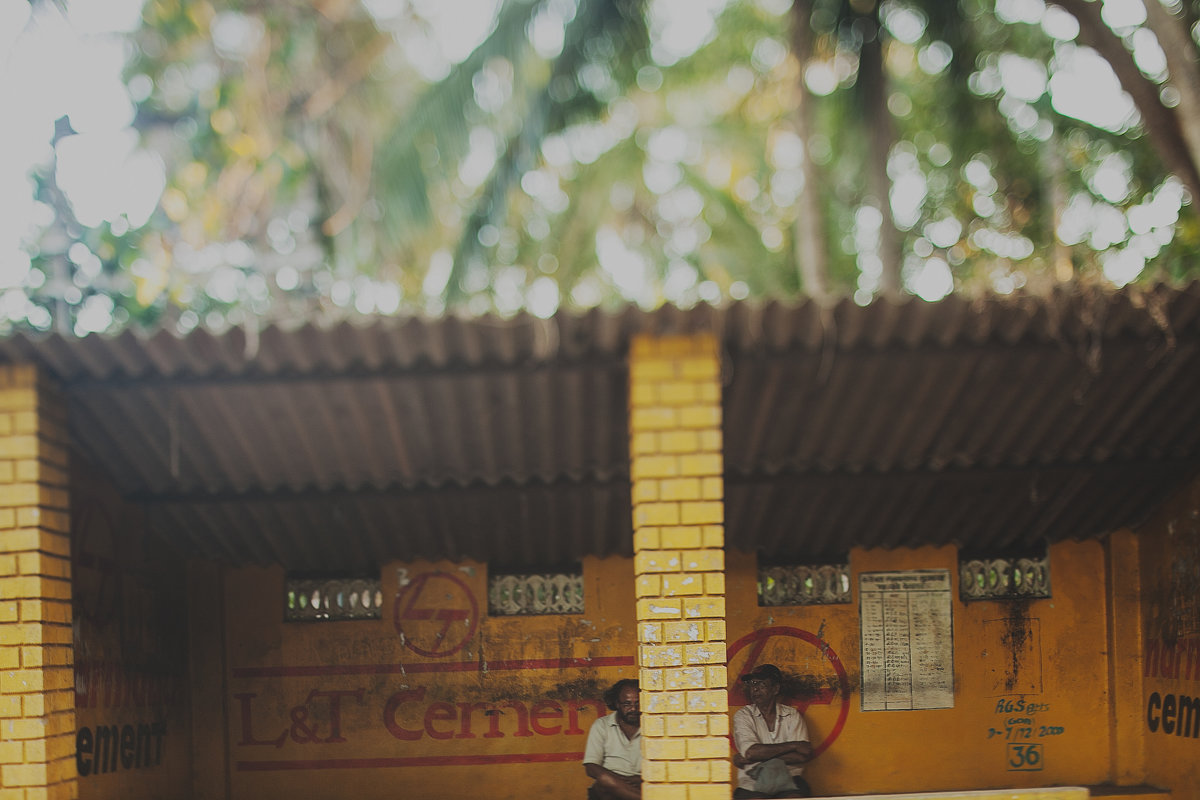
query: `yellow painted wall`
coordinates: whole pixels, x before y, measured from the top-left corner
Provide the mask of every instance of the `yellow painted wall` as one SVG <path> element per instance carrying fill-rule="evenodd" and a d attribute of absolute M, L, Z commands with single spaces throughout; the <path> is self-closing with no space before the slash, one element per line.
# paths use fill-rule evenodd
<path fill-rule="evenodd" d="M 1088 542 L 1057 545 L 1051 552 L 1053 599 L 1013 602 L 978 601 L 968 604 L 958 601 L 957 556 L 954 547 L 851 552 L 853 604 L 845 605 L 763 608 L 756 606 L 753 556 L 729 557 L 728 598 L 731 651 L 742 637 L 752 637 L 742 651 L 731 654 L 730 674 L 743 673 L 756 643 L 754 631 L 768 631 L 757 659 L 814 676 L 819 693 L 805 712 L 813 741 L 827 746 L 805 772 L 816 794 L 884 793 L 1104 783 L 1108 777 L 1107 675 L 1102 543 Z M 861 711 L 858 576 L 865 571 L 949 569 L 953 586 L 954 708 L 933 710 Z M 843 666 L 851 691 L 843 727 L 836 730 L 843 702 L 832 658 L 805 635 L 824 643 Z M 1037 765 L 1023 764 L 1014 747 L 1036 745 Z M 1015 660 L 1010 641 L 1023 642 Z M 745 702 L 731 696 L 731 707 Z"/>
<path fill-rule="evenodd" d="M 391 564 L 383 571 L 384 619 L 373 621 L 283 623 L 284 574 L 278 569 L 230 569 L 224 576 L 226 694 L 197 702 L 228 708 L 226 765 L 200 759 L 197 774 L 221 776 L 227 767 L 232 798 L 435 796 L 470 796 L 486 784 L 489 797 L 582 796 L 588 782 L 580 763 L 587 727 L 603 711 L 596 702 L 606 685 L 637 674 L 633 561 L 613 557 L 585 561 L 585 615 L 490 619 L 486 614 L 486 568 L 479 564 Z M 817 793 L 826 795 L 1106 783 L 1109 777 L 1110 749 L 1103 543 L 1058 544 L 1051 553 L 1054 599 L 1020 603 L 959 602 L 954 548 L 852 552 L 854 605 L 759 608 L 754 556 L 730 552 L 727 561 L 729 675 L 736 676 L 753 662 L 770 661 L 809 679 L 815 695 L 805 703 L 814 741 L 823 749 L 806 774 Z M 952 709 L 862 712 L 860 708 L 857 575 L 863 571 L 947 568 L 954 575 L 953 614 L 955 701 Z M 1038 769 L 1014 769 L 1012 745 L 1038 745 Z M 735 689 L 730 696 L 730 713 L 744 702 Z M 1015 634 L 1022 647 L 1016 661 L 1009 645 Z"/>
<path fill-rule="evenodd" d="M 440 563 L 391 564 L 382 571 L 383 619 L 333 622 L 282 622 L 284 575 L 279 569 L 239 569 L 225 575 L 227 628 L 229 777 L 233 798 L 351 797 L 360 798 L 468 796 L 509 797 L 582 795 L 587 782 L 581 762 L 588 726 L 605 710 L 598 698 L 616 679 L 637 675 L 632 561 L 623 559 L 585 561 L 585 615 L 487 618 L 486 573 L 483 565 Z"/>
<path fill-rule="evenodd" d="M 152 800 L 188 796 L 191 767 L 186 636 L 186 597 L 182 590 L 182 564 L 147 534 L 139 510 L 122 501 L 112 486 L 77 459 L 72 464 L 71 485 L 72 511 L 71 522 L 74 616 L 75 732 L 73 738 L 79 797 L 83 800 Z"/>
<path fill-rule="evenodd" d="M 1147 783 L 1170 788 L 1175 800 L 1197 800 L 1200 796 L 1200 480 L 1165 506 L 1139 533 L 1141 566 L 1143 632 L 1141 725 L 1145 738 Z"/>

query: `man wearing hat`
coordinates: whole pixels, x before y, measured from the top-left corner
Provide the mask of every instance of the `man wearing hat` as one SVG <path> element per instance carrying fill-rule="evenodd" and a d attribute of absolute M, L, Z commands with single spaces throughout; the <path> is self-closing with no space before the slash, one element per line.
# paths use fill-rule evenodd
<path fill-rule="evenodd" d="M 812 750 L 805 721 L 797 710 L 778 701 L 784 677 L 775 665 L 763 664 L 740 677 L 749 704 L 736 712 L 733 719 L 733 739 L 737 752 L 732 761 L 738 768 L 737 785 L 732 798 L 806 798 L 812 796 L 808 784 L 801 776 L 804 764 L 810 759 Z"/>

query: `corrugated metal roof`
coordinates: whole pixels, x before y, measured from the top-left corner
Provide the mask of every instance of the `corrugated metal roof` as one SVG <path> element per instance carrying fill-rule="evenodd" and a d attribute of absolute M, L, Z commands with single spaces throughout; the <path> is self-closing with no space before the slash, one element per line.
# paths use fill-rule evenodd
<path fill-rule="evenodd" d="M 145 335 L 130 331 L 111 337 L 14 336 L 0 342 L 0 361 L 37 363 L 64 385 L 78 453 L 107 473 L 126 496 L 143 505 L 163 537 L 211 557 L 242 563 L 282 563 L 295 570 L 363 569 L 392 558 L 476 558 L 507 566 L 548 565 L 630 550 L 625 351 L 634 334 L 714 331 L 722 344 L 728 542 L 784 561 L 843 553 L 852 547 L 952 543 L 984 551 L 1101 534 L 1138 521 L 1200 465 L 1200 286 L 1109 292 L 1062 291 L 1049 297 L 823 306 L 742 303 L 729 306 L 477 320 L 380 318 L 336 325 Z"/>

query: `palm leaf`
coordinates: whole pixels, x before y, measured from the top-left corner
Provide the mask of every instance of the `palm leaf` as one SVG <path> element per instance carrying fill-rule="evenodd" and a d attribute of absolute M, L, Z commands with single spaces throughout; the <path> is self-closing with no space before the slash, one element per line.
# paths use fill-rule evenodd
<path fill-rule="evenodd" d="M 459 240 L 447 289 L 447 306 L 454 306 L 465 298 L 462 279 L 466 271 L 482 260 L 483 248 L 478 235 L 485 225 L 503 226 L 508 206 L 506 198 L 525 173 L 536 165 L 545 136 L 561 130 L 575 120 L 596 114 L 603 108 L 597 99 L 582 90 L 579 72 L 595 58 L 595 43 L 607 41 L 621 64 L 632 62 L 632 53 L 642 49 L 647 36 L 640 2 L 632 0 L 582 0 L 573 19 L 564 31 L 564 44 L 560 56 L 554 60 L 547 81 L 539 87 L 527 86 L 528 108 L 519 130 L 509 139 L 469 217 Z M 560 88 L 564 81 L 572 82 L 580 91 L 563 93 Z"/>
<path fill-rule="evenodd" d="M 528 46 L 526 31 L 529 22 L 541 4 L 535 0 L 506 0 L 500 9 L 495 29 L 468 57 L 454 67 L 445 78 L 427 89 L 403 115 L 392 132 L 381 145 L 376 176 L 376 196 L 381 200 L 384 229 L 398 246 L 409 240 L 413 229 L 428 226 L 432 217 L 427 166 L 440 165 L 438 170 L 445 172 L 464 157 L 469 147 L 470 116 L 481 111 L 476 103 L 472 79 L 492 58 L 504 58 L 514 62 Z"/>

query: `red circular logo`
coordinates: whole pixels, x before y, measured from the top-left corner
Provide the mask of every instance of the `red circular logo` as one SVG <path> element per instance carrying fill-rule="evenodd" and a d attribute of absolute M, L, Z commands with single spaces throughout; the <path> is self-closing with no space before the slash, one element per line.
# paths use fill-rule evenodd
<path fill-rule="evenodd" d="M 785 672 L 804 676 L 808 683 L 798 695 L 785 701 L 803 714 L 810 727 L 828 731 L 819 743 L 814 742 L 812 757 L 816 757 L 827 749 L 841 733 L 848 716 L 851 692 L 849 679 L 841 659 L 828 644 L 810 632 L 790 627 L 771 627 L 750 633 L 730 645 L 727 654 L 731 706 L 743 706 L 748 704 L 737 678 L 762 663 L 774 663 Z M 812 647 L 796 647 L 796 640 L 806 643 Z"/>
<path fill-rule="evenodd" d="M 478 604 L 468 585 L 456 575 L 442 572 L 422 573 L 399 591 L 394 605 L 393 620 L 395 628 L 407 648 L 425 657 L 445 657 L 460 651 L 475 634 L 479 621 Z"/>

